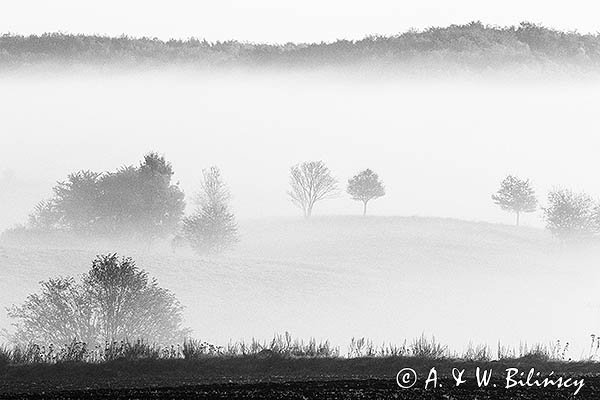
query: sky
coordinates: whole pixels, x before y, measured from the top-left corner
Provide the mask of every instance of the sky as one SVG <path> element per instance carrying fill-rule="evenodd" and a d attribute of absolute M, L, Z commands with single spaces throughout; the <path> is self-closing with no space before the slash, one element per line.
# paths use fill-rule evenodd
<path fill-rule="evenodd" d="M 60 31 L 70 33 L 143 36 L 156 37 L 163 39 L 197 37 L 212 41 L 234 39 L 246 41 L 271 43 L 329 41 L 341 38 L 358 39 L 371 34 L 395 34 L 411 28 L 421 29 L 431 26 L 441 26 L 478 20 L 488 24 L 505 26 L 529 21 L 560 29 L 594 33 L 600 31 L 600 21 L 597 17 L 600 7 L 596 0 L 557 1 L 553 0 L 510 0 L 498 1 L 464 0 L 445 1 L 437 0 L 371 0 L 367 1 L 349 0 L 304 0 L 300 1 L 264 0 L 211 0 L 207 1 L 175 0 L 166 1 L 148 0 L 52 0 L 4 0 L 0 10 L 0 33 L 36 34 Z"/>

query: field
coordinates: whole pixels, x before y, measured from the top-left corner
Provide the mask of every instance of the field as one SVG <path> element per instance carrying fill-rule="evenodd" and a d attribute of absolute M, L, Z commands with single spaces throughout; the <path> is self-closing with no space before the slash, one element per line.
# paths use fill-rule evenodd
<path fill-rule="evenodd" d="M 587 399 L 595 398 L 600 390 L 599 368 L 596 364 L 572 364 L 519 360 L 508 363 L 479 363 L 445 360 L 425 360 L 401 358 L 357 359 L 258 359 L 252 358 L 208 359 L 191 362 L 180 360 L 117 362 L 100 365 L 81 365 L 77 364 L 11 367 L 1 374 L 0 397 L 8 399 L 82 399 L 86 398 L 125 399 L 166 398 L 180 399 L 215 398 L 228 399 L 235 398 L 338 399 L 474 399 L 573 399 L 574 388 L 556 387 L 515 387 L 507 389 L 503 374 L 505 368 L 517 367 L 526 371 L 533 366 L 547 374 L 552 370 L 564 377 L 585 376 L 584 384 L 576 397 Z M 417 383 L 411 389 L 401 389 L 395 381 L 396 372 L 409 365 L 419 376 Z M 474 370 L 479 367 L 496 371 L 487 386 L 479 387 L 474 377 Z M 439 371 L 438 386 L 425 388 L 425 378 L 432 365 Z M 466 382 L 457 387 L 450 372 L 454 367 L 464 369 Z"/>
<path fill-rule="evenodd" d="M 86 249 L 76 248 L 0 247 L 0 306 L 5 307 L 21 302 L 36 289 L 38 281 L 59 275 L 78 276 L 89 268 L 91 259 L 99 252 L 118 250 L 135 258 L 140 266 L 158 278 L 160 284 L 172 290 L 186 307 L 186 322 L 197 338 L 221 345 L 231 340 L 270 339 L 274 333 L 291 332 L 295 337 L 325 339 L 340 347 L 343 354 L 351 337 L 368 337 L 378 344 L 385 342 L 401 343 L 422 334 L 433 335 L 460 353 L 470 342 L 489 344 L 493 350 L 498 343 L 515 347 L 523 343 L 570 342 L 570 357 L 577 359 L 588 354 L 589 335 L 597 332 L 599 295 L 594 288 L 598 281 L 597 263 L 600 253 L 594 248 L 560 246 L 545 230 L 448 219 L 407 217 L 324 217 L 306 221 L 295 219 L 268 219 L 243 221 L 240 226 L 242 239 L 237 249 L 226 256 L 214 259 L 200 258 L 186 252 L 173 255 L 170 249 L 126 250 L 100 245 Z M 0 326 L 7 327 L 9 322 L 4 311 L 0 319 Z"/>
<path fill-rule="evenodd" d="M 378 347 L 382 342 L 401 344 L 422 334 L 433 335 L 459 355 L 470 344 L 486 343 L 494 358 L 498 343 L 521 352 L 525 343 L 570 343 L 564 360 L 597 358 L 597 349 L 590 349 L 589 334 L 596 332 L 598 302 L 596 261 L 600 254 L 595 246 L 562 246 L 544 230 L 450 219 L 406 217 L 323 217 L 306 221 L 298 219 L 268 219 L 243 221 L 240 226 L 242 238 L 236 251 L 219 258 L 199 258 L 184 249 L 175 254 L 166 246 L 154 246 L 150 249 L 128 249 L 98 243 L 86 246 L 52 247 L 3 245 L 0 249 L 0 305 L 4 307 L 20 302 L 36 290 L 38 281 L 59 275 L 77 276 L 87 270 L 95 253 L 114 251 L 133 256 L 141 266 L 157 277 L 161 285 L 172 290 L 186 307 L 186 321 L 197 338 L 225 346 L 229 340 L 270 339 L 274 333 L 289 331 L 296 337 L 331 341 L 345 357 L 350 338 L 367 337 Z M 457 389 L 450 384 L 451 361 L 392 358 L 364 359 L 265 359 L 243 358 L 197 360 L 161 360 L 81 365 L 71 364 L 9 366 L 1 373 L 0 388 L 3 398 L 327 398 L 468 399 L 476 392 L 480 398 L 567 399 L 573 392 L 554 388 L 478 389 L 472 381 Z M 434 365 L 441 369 L 444 388 L 400 390 L 393 379 L 398 370 L 414 363 L 419 372 Z M 520 360 L 517 364 L 524 368 L 534 366 L 587 378 L 581 398 L 593 398 L 600 387 L 595 364 L 551 364 Z M 10 325 L 5 313 L 0 320 L 2 328 Z"/>

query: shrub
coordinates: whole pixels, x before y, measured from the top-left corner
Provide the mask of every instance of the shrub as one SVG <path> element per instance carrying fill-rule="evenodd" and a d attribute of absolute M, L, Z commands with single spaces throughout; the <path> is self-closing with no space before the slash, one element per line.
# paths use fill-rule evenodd
<path fill-rule="evenodd" d="M 158 286 L 156 280 L 151 280 L 146 272 L 139 269 L 131 258 L 119 258 L 115 253 L 97 257 L 92 263 L 92 267 L 79 283 L 72 278 L 56 278 L 41 283 L 42 291 L 29 296 L 21 306 L 13 306 L 9 311 L 9 316 L 13 318 L 16 331 L 12 339 L 19 343 L 35 343 L 73 344 L 80 341 L 91 345 L 135 338 L 147 338 L 160 343 L 181 341 L 189 331 L 182 328 L 183 308 L 171 292 Z"/>
<path fill-rule="evenodd" d="M 556 236 L 562 240 L 570 240 L 568 241 L 580 240 L 592 237 L 598 230 L 598 206 L 594 200 L 588 195 L 584 193 L 576 193 L 566 189 L 552 190 L 548 195 L 548 200 L 549 206 L 543 210 L 547 224 L 547 228 Z"/>

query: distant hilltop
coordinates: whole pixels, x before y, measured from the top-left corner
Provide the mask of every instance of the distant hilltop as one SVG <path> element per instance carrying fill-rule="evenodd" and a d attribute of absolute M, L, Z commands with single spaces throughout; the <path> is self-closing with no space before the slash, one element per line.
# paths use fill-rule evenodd
<path fill-rule="evenodd" d="M 497 68 L 526 65 L 557 66 L 576 66 L 596 68 L 600 66 L 600 34 L 582 34 L 575 32 L 565 32 L 526 22 L 516 26 L 502 27 L 485 25 L 480 22 L 473 22 L 463 25 L 451 25 L 447 27 L 433 27 L 421 31 L 413 30 L 391 36 L 370 36 L 360 40 L 338 40 L 334 42 L 270 44 L 252 43 L 235 41 L 211 42 L 195 38 L 165 41 L 154 38 L 113 37 L 92 35 L 54 33 L 26 36 L 8 33 L 0 36 L 0 66 L 15 66 L 51 63 L 64 63 L 102 65 L 106 64 L 151 65 L 187 64 L 202 67 L 245 66 L 257 67 L 266 66 L 306 67 L 368 65 L 391 67 L 433 66 L 450 65 L 472 68 Z"/>

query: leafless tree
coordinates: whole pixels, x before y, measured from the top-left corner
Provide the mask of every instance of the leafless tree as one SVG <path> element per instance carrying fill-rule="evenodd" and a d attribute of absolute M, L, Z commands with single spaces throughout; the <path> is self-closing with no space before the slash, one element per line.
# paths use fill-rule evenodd
<path fill-rule="evenodd" d="M 290 189 L 288 193 L 293 203 L 302 209 L 305 218 L 309 218 L 312 214 L 313 207 L 316 202 L 325 199 L 335 197 L 339 192 L 336 179 L 332 177 L 329 168 L 321 161 L 313 161 L 309 162 L 304 162 L 291 167 L 290 172 Z"/>

